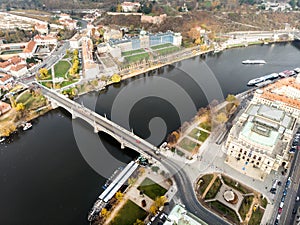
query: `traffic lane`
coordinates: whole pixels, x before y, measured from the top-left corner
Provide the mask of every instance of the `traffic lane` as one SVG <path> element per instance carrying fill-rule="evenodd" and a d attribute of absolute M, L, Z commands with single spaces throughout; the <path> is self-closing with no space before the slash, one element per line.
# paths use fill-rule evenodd
<path fill-rule="evenodd" d="M 182 166 L 177 164 L 163 156 L 162 155 L 162 160 L 161 162 L 171 173 L 177 184 L 178 188 L 178 193 L 180 193 L 180 198 L 188 211 L 199 217 L 201 219 L 205 221 L 206 223 L 211 224 L 218 225 L 229 224 L 221 218 L 215 214 L 208 210 L 200 204 L 195 194 L 194 190 L 193 185 L 190 180 L 188 180 L 187 175 Z"/>

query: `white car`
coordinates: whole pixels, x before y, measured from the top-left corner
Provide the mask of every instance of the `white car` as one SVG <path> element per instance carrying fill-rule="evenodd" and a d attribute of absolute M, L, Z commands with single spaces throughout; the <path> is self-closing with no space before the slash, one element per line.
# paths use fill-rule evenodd
<path fill-rule="evenodd" d="M 296 201 L 299 201 L 300 199 L 300 197 L 298 195 L 296 198 Z"/>

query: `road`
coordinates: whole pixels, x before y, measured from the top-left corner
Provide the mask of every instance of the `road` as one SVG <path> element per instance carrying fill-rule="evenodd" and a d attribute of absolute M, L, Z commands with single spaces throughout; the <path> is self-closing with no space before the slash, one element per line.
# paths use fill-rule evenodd
<path fill-rule="evenodd" d="M 62 46 L 53 51 L 51 55 L 38 65 L 37 65 L 32 69 L 30 69 L 28 73 L 18 80 L 19 81 L 26 84 L 30 83 L 34 81 L 35 81 L 35 75 L 39 70 L 39 69 L 44 67 L 48 69 L 52 67 L 51 66 L 60 60 L 66 52 L 67 48 L 68 50 L 70 46 L 69 41 L 65 41 Z"/>
<path fill-rule="evenodd" d="M 300 157 L 298 151 L 296 151 L 294 159 L 291 166 L 291 169 L 289 173 L 289 177 L 291 177 L 291 183 L 288 189 L 287 190 L 287 194 L 285 200 L 283 210 L 281 214 L 280 223 L 285 225 L 288 224 L 293 224 L 293 223 L 295 216 L 292 212 L 295 207 L 299 206 L 299 202 L 295 202 L 296 196 L 299 196 L 300 192 L 299 186 L 300 184 Z M 281 194 L 280 197 L 283 193 L 279 193 Z"/>

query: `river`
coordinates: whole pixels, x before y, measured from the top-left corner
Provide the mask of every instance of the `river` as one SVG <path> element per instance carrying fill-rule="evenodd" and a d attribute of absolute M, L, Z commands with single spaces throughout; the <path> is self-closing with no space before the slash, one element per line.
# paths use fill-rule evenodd
<path fill-rule="evenodd" d="M 184 120 L 192 119 L 196 109 L 206 105 L 213 98 L 221 98 L 229 93 L 235 94 L 247 90 L 247 81 L 253 78 L 270 73 L 300 67 L 300 42 L 289 43 L 255 46 L 227 50 L 216 55 L 211 54 L 182 61 L 172 66 L 167 66 L 151 73 L 146 74 L 124 81 L 119 84 L 110 86 L 99 94 L 95 92 L 82 96 L 78 101 L 104 115 L 142 137 L 147 139 L 154 144 L 160 144 L 168 133 L 177 129 Z M 93 129 L 84 122 L 76 119 L 76 126 L 67 112 L 62 109 L 56 109 L 33 121 L 33 128 L 27 132 L 20 131 L 12 136 L 9 143 L 0 143 L 0 224 L 10 225 L 31 224 L 67 225 L 87 224 L 87 213 L 96 198 L 102 191 L 101 187 L 106 180 L 90 168 L 79 152 L 85 147 L 77 144 L 77 134 L 86 139 L 86 146 L 91 145 L 87 137 L 94 134 Z M 98 139 L 112 155 L 124 163 L 128 162 L 138 155 L 134 152 L 128 149 L 121 150 L 119 143 L 107 135 L 100 133 Z M 268 62 L 264 65 L 242 65 L 241 61 L 246 59 L 263 59 Z M 196 81 L 192 78 L 196 76 L 204 78 Z M 117 168 L 107 168 L 109 174 Z"/>

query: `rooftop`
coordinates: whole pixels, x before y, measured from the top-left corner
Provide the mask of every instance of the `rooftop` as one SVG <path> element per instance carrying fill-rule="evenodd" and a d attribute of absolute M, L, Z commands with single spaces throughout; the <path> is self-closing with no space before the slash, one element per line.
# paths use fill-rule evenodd
<path fill-rule="evenodd" d="M 171 221 L 167 221 L 163 224 L 166 225 L 173 225 L 174 223 L 174 222 L 178 225 L 206 225 L 208 224 L 198 218 L 194 215 L 188 212 L 187 211 L 187 210 L 180 205 L 175 205 L 168 217 Z"/>

